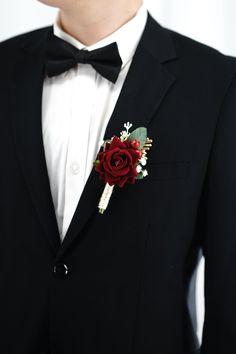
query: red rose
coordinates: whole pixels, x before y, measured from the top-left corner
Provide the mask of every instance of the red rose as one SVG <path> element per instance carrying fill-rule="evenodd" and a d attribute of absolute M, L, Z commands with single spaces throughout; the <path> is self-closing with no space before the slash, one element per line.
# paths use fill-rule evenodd
<path fill-rule="evenodd" d="M 122 188 L 126 183 L 134 184 L 136 178 L 138 174 L 136 170 L 137 163 L 140 157 L 140 150 L 133 148 L 130 142 L 127 140 L 123 142 L 116 136 L 114 136 L 111 143 L 106 143 L 105 151 L 98 153 L 98 164 L 96 165 L 95 170 L 100 173 L 100 178 L 110 185 L 117 185 Z"/>

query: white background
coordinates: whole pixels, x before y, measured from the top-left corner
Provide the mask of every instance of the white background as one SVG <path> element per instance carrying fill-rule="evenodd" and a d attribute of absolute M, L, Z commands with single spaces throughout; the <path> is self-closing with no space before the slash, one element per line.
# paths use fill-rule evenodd
<path fill-rule="evenodd" d="M 202 42 L 212 46 L 226 54 L 232 55 L 236 56 L 236 0 L 146 0 L 146 3 L 153 16 L 163 25 Z M 14 35 L 47 25 L 52 23 L 55 17 L 57 10 L 47 7 L 39 3 L 35 0 L 1 0 L 0 5 L 0 41 L 8 38 Z M 199 326 L 198 331 L 199 338 L 201 337 L 204 314 L 204 303 L 203 288 L 204 276 L 203 277 L 204 266 L 203 259 L 200 264 L 197 280 L 197 297 L 198 319 Z"/>

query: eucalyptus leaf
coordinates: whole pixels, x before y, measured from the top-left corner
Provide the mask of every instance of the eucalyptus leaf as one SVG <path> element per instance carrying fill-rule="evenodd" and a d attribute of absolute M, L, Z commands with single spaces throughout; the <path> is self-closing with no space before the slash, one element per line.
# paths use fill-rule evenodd
<path fill-rule="evenodd" d="M 143 173 L 141 172 L 137 175 L 136 179 L 139 180 L 143 179 L 144 177 L 143 178 Z"/>
<path fill-rule="evenodd" d="M 140 143 L 140 149 L 142 149 L 146 141 L 147 137 L 147 129 L 145 127 L 142 127 L 138 128 L 131 133 L 128 139 L 130 141 L 134 140 L 138 140 Z"/>

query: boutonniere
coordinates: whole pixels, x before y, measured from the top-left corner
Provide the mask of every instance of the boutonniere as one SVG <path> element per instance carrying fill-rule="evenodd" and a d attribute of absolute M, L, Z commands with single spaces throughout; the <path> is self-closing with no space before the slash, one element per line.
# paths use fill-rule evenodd
<path fill-rule="evenodd" d="M 120 137 L 114 136 L 109 140 L 104 141 L 102 145 L 103 151 L 99 152 L 95 162 L 94 163 L 96 171 L 100 174 L 100 178 L 105 182 L 105 187 L 98 206 L 99 210 L 99 213 L 103 214 L 107 207 L 115 185 L 116 185 L 122 188 L 127 184 L 134 184 L 136 180 L 142 179 L 148 175 L 147 171 L 144 167 L 147 163 L 147 151 L 152 147 L 152 140 L 147 137 L 147 129 L 143 127 L 138 128 L 130 133 L 129 131 L 132 126 L 128 121 L 124 126 L 125 130 L 120 133 Z"/>

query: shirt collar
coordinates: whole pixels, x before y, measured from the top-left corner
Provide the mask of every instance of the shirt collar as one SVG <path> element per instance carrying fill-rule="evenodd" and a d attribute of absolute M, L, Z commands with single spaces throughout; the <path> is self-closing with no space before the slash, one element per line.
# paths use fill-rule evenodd
<path fill-rule="evenodd" d="M 135 52 L 145 27 L 147 21 L 148 13 L 147 9 L 144 4 L 142 4 L 135 16 L 130 20 L 114 32 L 105 38 L 98 42 L 90 46 L 86 46 L 78 40 L 73 37 L 62 30 L 59 25 L 59 16 L 54 23 L 53 27 L 54 35 L 68 42 L 73 45 L 79 49 L 94 50 L 110 44 L 116 42 L 118 46 L 119 52 L 123 63 L 122 68 L 131 60 Z"/>

